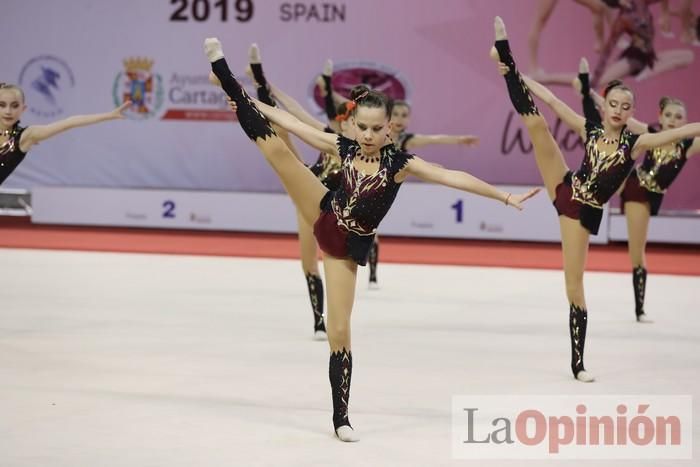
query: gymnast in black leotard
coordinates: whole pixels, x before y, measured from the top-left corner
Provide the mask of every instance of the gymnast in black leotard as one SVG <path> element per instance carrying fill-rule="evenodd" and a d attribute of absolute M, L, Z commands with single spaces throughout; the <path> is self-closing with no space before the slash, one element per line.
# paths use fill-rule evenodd
<path fill-rule="evenodd" d="M 122 112 L 131 104 L 127 102 L 110 112 L 99 114 L 73 116 L 47 125 L 33 125 L 26 127 L 21 126 L 19 120 L 26 107 L 23 93 L 20 87 L 5 83 L 0 83 L 0 185 L 4 182 L 21 163 L 32 146 L 53 136 L 76 127 L 85 126 L 110 120 L 123 118 Z"/>
<path fill-rule="evenodd" d="M 336 435 L 341 441 L 358 441 L 358 436 L 349 423 L 348 410 L 352 365 L 350 318 L 354 301 L 357 266 L 365 263 L 377 227 L 390 208 L 401 185 L 408 175 L 498 200 L 521 210 L 523 202 L 537 193 L 538 188 L 523 194 L 507 194 L 464 172 L 446 169 L 426 162 L 417 156 L 400 151 L 392 144 L 386 144 L 391 110 L 389 99 L 383 94 L 363 88 L 353 89 L 355 140 L 330 134 L 303 123 L 285 111 L 250 99 L 231 73 L 224 58 L 220 42 L 215 39 L 206 39 L 205 47 L 215 78 L 235 104 L 237 116 L 243 131 L 253 140 L 277 174 L 300 212 L 309 223 L 314 225 L 314 232 L 320 246 L 324 251 L 324 273 L 326 278 L 328 309 L 326 326 L 330 348 L 329 371 L 333 404 L 333 424 Z M 343 179 L 340 188 L 331 192 L 295 157 L 273 129 L 271 122 L 296 135 L 322 152 L 334 154 L 341 158 Z"/>
<path fill-rule="evenodd" d="M 499 72 L 504 75 L 508 91 L 514 107 L 521 116 L 533 144 L 537 166 L 559 217 L 567 298 L 569 302 L 569 326 L 571 345 L 571 370 L 577 380 L 587 382 L 594 381 L 593 375 L 585 369 L 583 361 L 588 316 L 583 287 L 583 278 L 590 234 L 597 233 L 602 213 L 602 207 L 622 184 L 632 168 L 633 161 L 651 147 L 662 145 L 676 140 L 700 134 L 700 124 L 693 124 L 662 133 L 637 135 L 628 130 L 627 123 L 634 110 L 634 96 L 631 90 L 619 82 L 612 82 L 605 91 L 604 119 L 583 118 L 542 85 L 520 74 L 513 59 L 502 20 L 497 16 L 495 23 L 496 43 L 490 55 L 499 63 Z M 579 169 L 575 172 L 570 170 L 544 119 L 532 99 L 531 92 L 550 106 L 561 120 L 585 140 L 586 153 Z"/>
<path fill-rule="evenodd" d="M 700 152 L 700 137 L 676 140 L 657 147 L 649 148 L 644 155 L 642 162 L 627 178 L 621 191 L 622 211 L 626 216 L 628 231 L 628 251 L 632 266 L 632 278 L 635 306 L 635 314 L 637 322 L 651 322 L 644 308 L 647 275 L 645 251 L 650 218 L 658 214 L 665 193 L 679 174 L 689 158 Z M 629 127 L 636 133 L 653 133 L 675 129 L 687 125 L 687 120 L 685 104 L 680 100 L 664 96 L 659 103 L 660 112 L 658 126 L 643 123 L 633 118 L 629 118 Z M 601 119 L 595 104 L 604 105 L 604 99 L 588 87 L 588 73 L 580 73 L 577 85 L 581 91 L 584 111 L 588 119 Z"/>

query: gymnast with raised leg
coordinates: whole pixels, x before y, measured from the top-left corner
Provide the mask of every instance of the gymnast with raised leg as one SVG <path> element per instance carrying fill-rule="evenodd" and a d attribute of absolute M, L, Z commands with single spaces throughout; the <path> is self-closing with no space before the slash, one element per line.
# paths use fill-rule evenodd
<path fill-rule="evenodd" d="M 268 80 L 263 70 L 259 47 L 253 43 L 249 50 L 249 57 L 251 76 L 258 90 L 258 99 L 268 105 L 274 105 L 274 100 L 278 101 L 288 112 L 303 122 L 317 129 L 331 133 L 340 132 L 344 137 L 353 139 L 354 135 L 353 128 L 348 119 L 347 104 L 342 102 L 336 110 L 331 107 L 335 104 L 330 96 L 326 99 L 326 113 L 330 123 L 326 125 L 312 116 L 293 98 Z M 314 319 L 314 339 L 319 340 L 327 340 L 324 318 L 324 287 L 318 266 L 318 246 L 313 234 L 313 228 L 297 210 L 298 234 L 302 267 L 304 274 Z M 341 160 L 337 155 L 321 152 L 316 162 L 309 168 L 330 192 L 338 188 L 341 178 Z M 284 129 L 278 128 L 277 133 L 286 133 Z M 296 153 L 294 146 L 288 144 L 291 150 Z"/>
<path fill-rule="evenodd" d="M 658 214 L 665 193 L 679 174 L 688 159 L 700 151 L 700 138 L 688 138 L 674 141 L 665 145 L 651 148 L 645 154 L 642 163 L 636 167 L 625 182 L 621 192 L 622 210 L 626 218 L 628 230 L 628 251 L 632 266 L 632 278 L 636 321 L 643 323 L 651 322 L 644 308 L 647 274 L 645 251 L 650 218 Z M 658 125 L 661 131 L 671 130 L 687 125 L 687 114 L 685 104 L 680 100 L 669 97 L 662 97 L 659 103 Z M 595 103 L 604 104 L 604 99 L 588 87 L 588 64 L 583 58 L 578 80 L 575 84 L 582 94 L 584 112 L 589 119 L 600 119 Z M 636 133 L 654 133 L 658 131 L 656 126 L 645 124 L 630 117 L 629 126 Z"/>
<path fill-rule="evenodd" d="M 584 349 L 587 329 L 588 315 L 584 293 L 583 278 L 590 234 L 597 234 L 603 212 L 603 206 L 621 185 L 632 170 L 634 160 L 650 148 L 663 145 L 700 134 L 700 124 L 692 124 L 656 134 L 635 135 L 628 130 L 626 124 L 634 110 L 634 97 L 630 89 L 618 82 L 613 82 L 606 90 L 603 122 L 587 120 L 575 112 L 542 85 L 520 74 L 511 54 L 503 21 L 498 16 L 495 21 L 496 43 L 490 54 L 494 60 L 499 61 L 499 72 L 504 75 L 510 97 L 515 109 L 520 115 L 533 144 L 536 164 L 559 217 L 567 298 L 569 303 L 569 330 L 571 345 L 571 371 L 576 379 L 583 382 L 593 382 L 595 377 L 584 368 Z M 584 139 L 586 152 L 580 168 L 574 172 L 570 170 L 544 119 L 532 99 L 531 92 L 550 106 L 561 120 Z"/>
<path fill-rule="evenodd" d="M 132 103 L 126 102 L 110 112 L 95 114 L 74 116 L 45 125 L 33 125 L 26 127 L 20 126 L 20 118 L 27 107 L 22 89 L 15 85 L 0 82 L 0 185 L 4 182 L 25 158 L 27 153 L 31 147 L 56 135 L 74 128 L 90 125 L 106 121 L 123 118 L 123 111 Z"/>
<path fill-rule="evenodd" d="M 362 88 L 353 90 L 352 100 L 355 104 L 353 112 L 356 140 L 324 132 L 303 123 L 285 111 L 251 100 L 232 74 L 225 60 L 220 42 L 216 39 L 206 39 L 204 46 L 214 74 L 220 85 L 232 100 L 242 129 L 254 142 L 280 178 L 285 188 L 306 221 L 314 226 L 314 233 L 320 247 L 324 252 L 324 272 L 326 280 L 328 309 L 326 325 L 330 350 L 329 371 L 333 405 L 333 425 L 336 436 L 343 441 L 356 441 L 360 438 L 349 423 L 348 408 L 353 365 L 352 360 L 350 319 L 355 293 L 357 265 L 365 265 L 376 228 L 391 206 L 403 181 L 409 175 L 497 200 L 513 208 L 522 209 L 522 203 L 536 194 L 539 188 L 520 194 L 506 193 L 464 172 L 441 168 L 399 150 L 392 143 L 386 144 L 391 107 L 389 99 L 383 94 Z M 337 155 L 342 161 L 342 182 L 336 191 L 329 191 L 314 174 L 297 159 L 274 131 L 270 122 L 279 125 L 321 151 Z"/>

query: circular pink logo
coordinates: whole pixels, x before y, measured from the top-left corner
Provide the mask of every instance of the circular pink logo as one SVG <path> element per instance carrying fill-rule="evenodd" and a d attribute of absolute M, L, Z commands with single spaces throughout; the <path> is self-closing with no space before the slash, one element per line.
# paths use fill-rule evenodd
<path fill-rule="evenodd" d="M 351 65 L 341 66 L 336 65 L 333 75 L 332 82 L 333 90 L 348 99 L 352 88 L 359 84 L 367 84 L 371 89 L 385 93 L 389 97 L 393 99 L 406 100 L 407 96 L 407 87 L 397 73 L 379 65 L 365 63 L 355 66 Z M 319 87 L 316 85 L 313 89 L 313 98 L 319 107 L 323 108 L 323 98 Z"/>

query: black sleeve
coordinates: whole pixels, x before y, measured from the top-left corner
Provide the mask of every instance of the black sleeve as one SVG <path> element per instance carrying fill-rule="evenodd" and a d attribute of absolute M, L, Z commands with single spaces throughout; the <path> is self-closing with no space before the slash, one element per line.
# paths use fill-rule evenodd
<path fill-rule="evenodd" d="M 405 152 L 402 152 L 400 157 L 395 160 L 397 161 L 396 172 L 397 172 L 403 169 L 415 156 L 414 154 Z"/>
<path fill-rule="evenodd" d="M 336 142 L 338 153 L 343 162 L 350 154 L 354 155 L 359 148 L 358 143 L 354 140 L 352 140 L 341 135 L 338 135 Z"/>
<path fill-rule="evenodd" d="M 591 137 L 594 132 L 599 129 L 602 125 L 599 121 L 586 119 L 585 124 L 586 141 L 588 141 Z"/>

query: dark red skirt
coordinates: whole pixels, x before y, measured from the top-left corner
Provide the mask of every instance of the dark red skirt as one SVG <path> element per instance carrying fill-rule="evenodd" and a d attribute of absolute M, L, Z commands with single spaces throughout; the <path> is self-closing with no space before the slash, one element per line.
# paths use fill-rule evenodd
<path fill-rule="evenodd" d="M 555 188 L 555 200 L 552 202 L 559 216 L 563 215 L 572 219 L 579 220 L 582 226 L 588 230 L 592 235 L 597 235 L 601 223 L 603 210 L 580 202 L 573 199 L 573 191 L 571 185 L 571 179 L 572 173 L 568 172 L 563 181 Z"/>
<path fill-rule="evenodd" d="M 648 203 L 650 207 L 651 216 L 655 216 L 658 214 L 663 197 L 663 194 L 652 192 L 641 186 L 636 172 L 633 172 L 626 180 L 623 190 L 620 195 L 622 201 L 621 205 L 621 209 L 624 214 L 624 206 L 626 202 Z"/>
<path fill-rule="evenodd" d="M 374 241 L 374 235 L 370 235 L 362 236 L 347 230 L 338 224 L 338 220 L 331 206 L 333 192 L 329 191 L 324 196 L 320 204 L 321 211 L 319 217 L 314 224 L 314 235 L 321 250 L 328 255 L 338 258 L 349 258 L 356 262 L 361 267 L 366 265 L 370 250 Z"/>
<path fill-rule="evenodd" d="M 337 222 L 337 218 L 333 211 L 324 211 L 322 210 L 319 217 L 314 224 L 314 234 L 319 246 L 323 252 L 331 256 L 339 258 L 344 258 L 348 256 L 348 232 L 339 226 Z"/>

